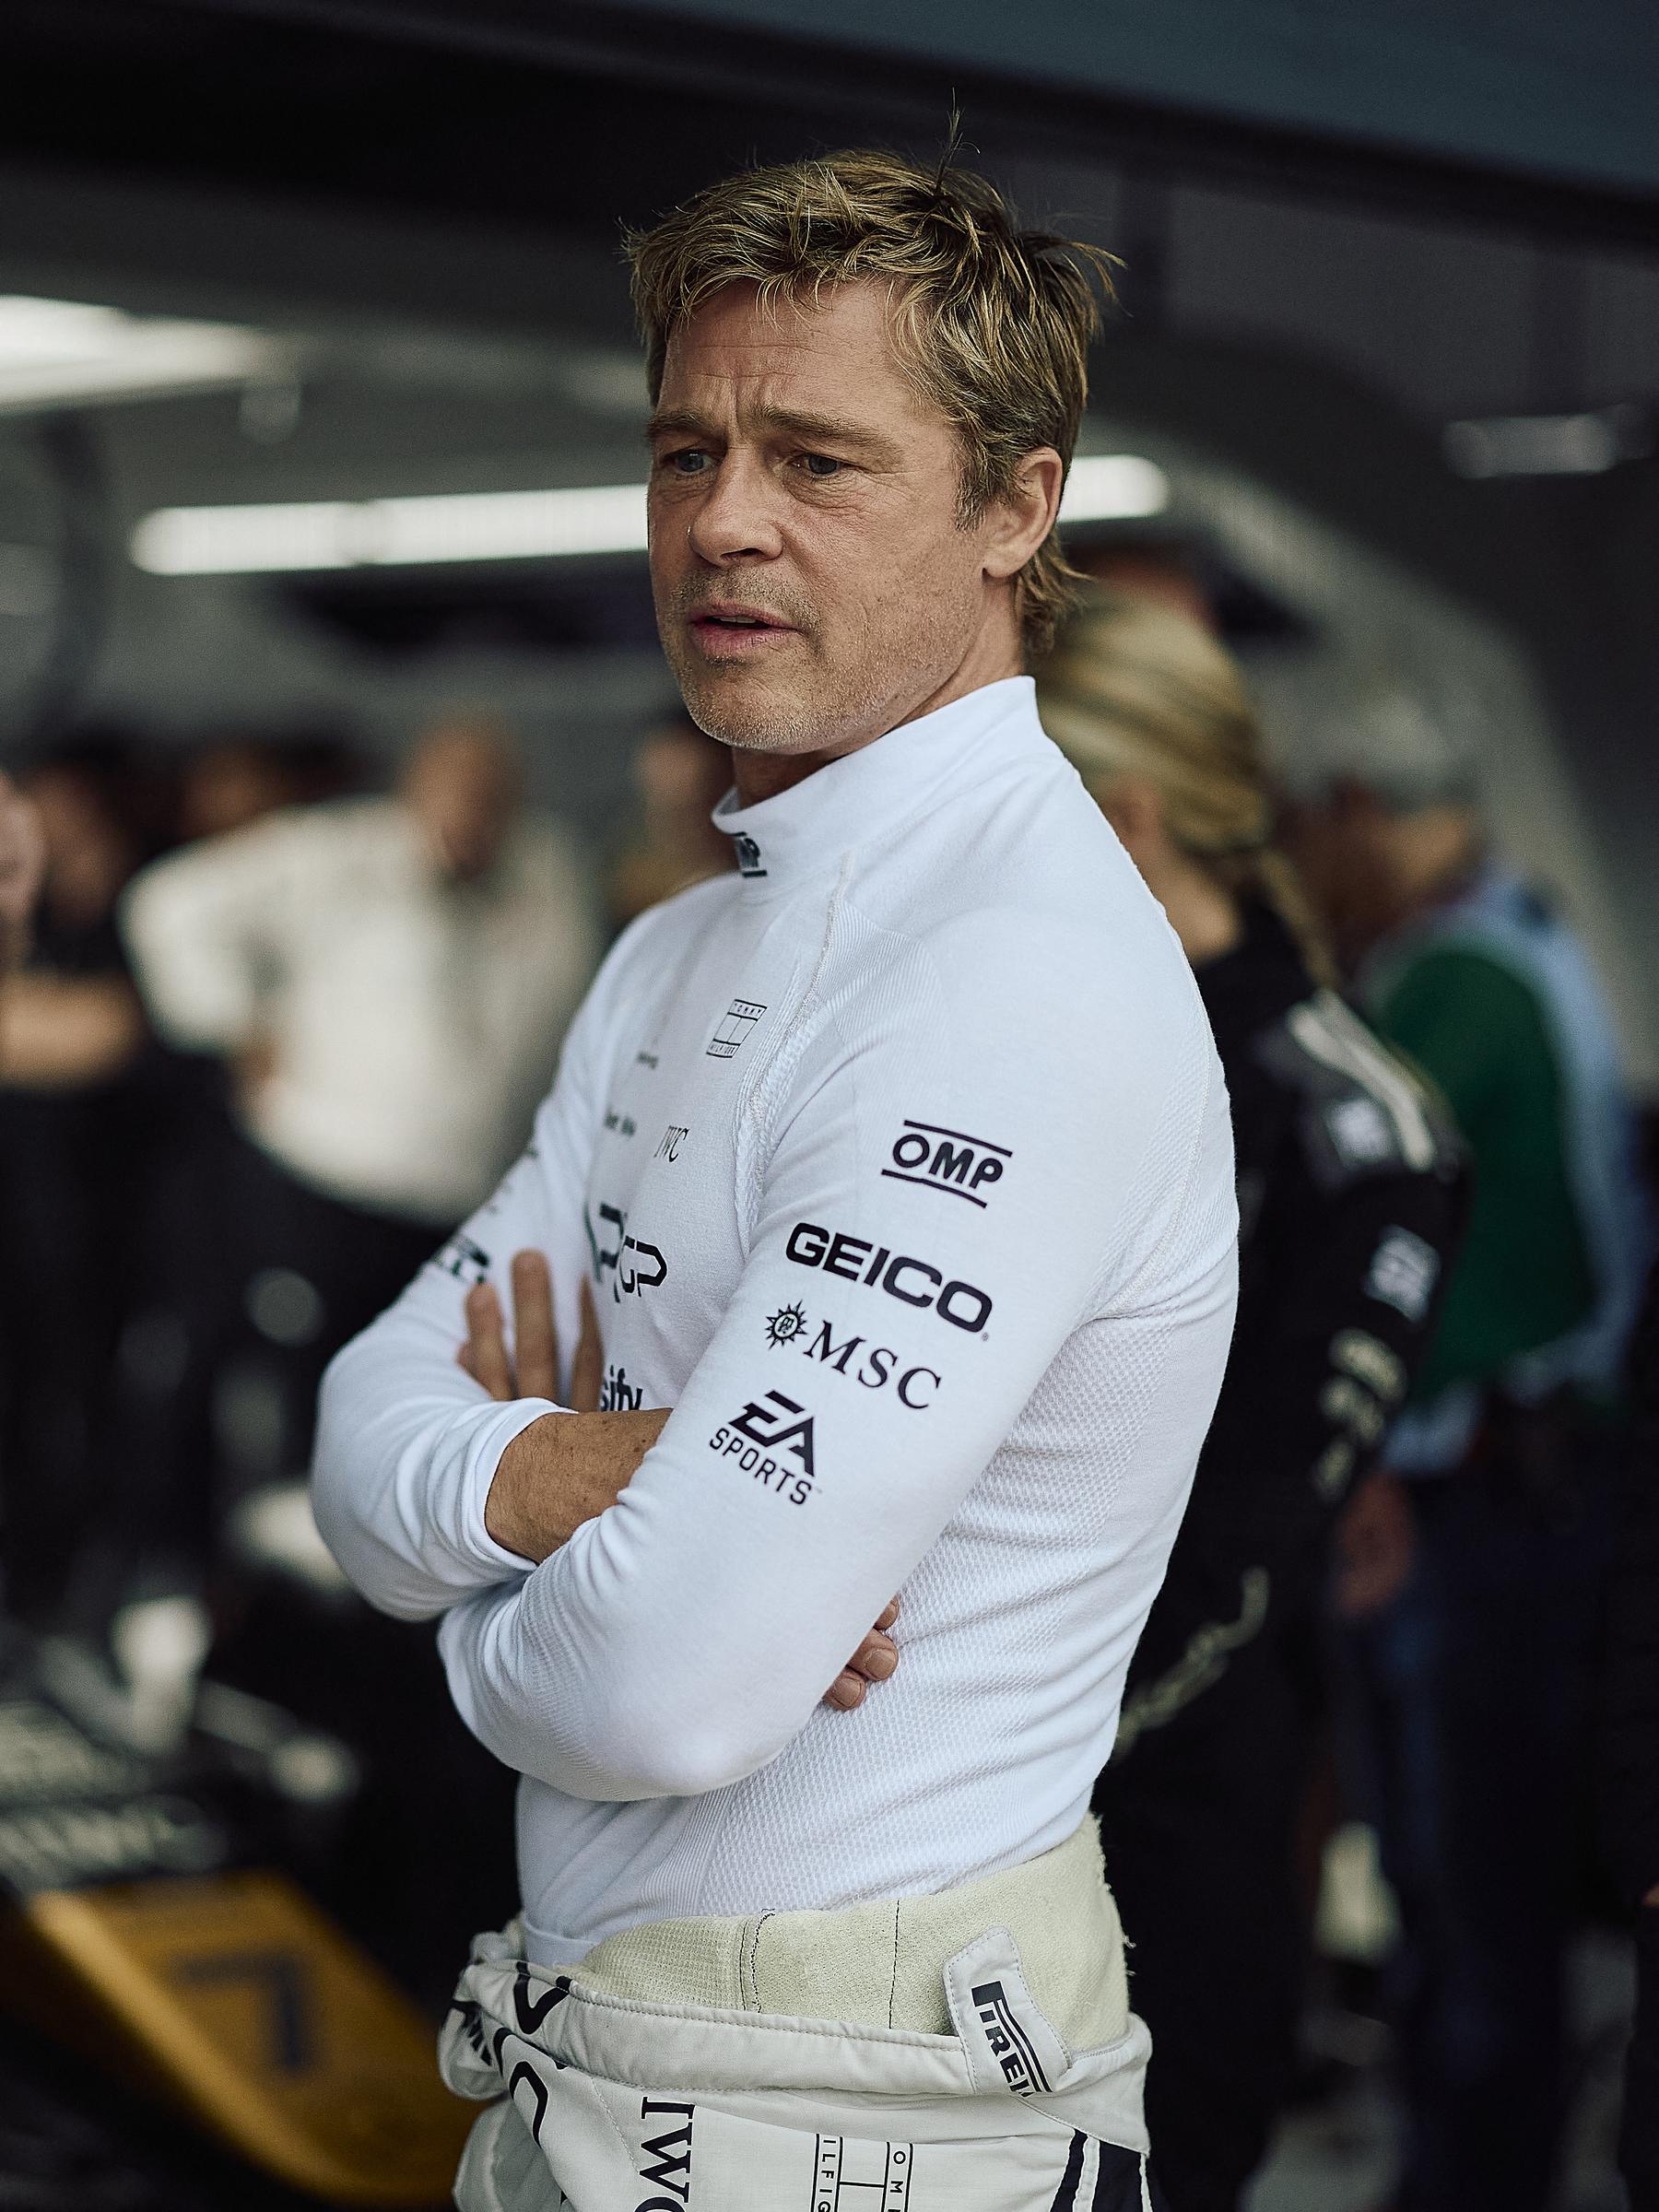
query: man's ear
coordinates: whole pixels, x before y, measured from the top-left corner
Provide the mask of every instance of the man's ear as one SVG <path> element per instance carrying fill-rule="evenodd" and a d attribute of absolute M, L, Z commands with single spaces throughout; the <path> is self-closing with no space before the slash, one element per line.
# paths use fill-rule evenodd
<path fill-rule="evenodd" d="M 1041 447 L 1024 456 L 1008 493 L 994 503 L 987 516 L 989 528 L 984 555 L 985 574 L 1002 581 L 1016 574 L 1035 556 L 1054 525 L 1064 484 L 1065 466 L 1056 450 Z"/>

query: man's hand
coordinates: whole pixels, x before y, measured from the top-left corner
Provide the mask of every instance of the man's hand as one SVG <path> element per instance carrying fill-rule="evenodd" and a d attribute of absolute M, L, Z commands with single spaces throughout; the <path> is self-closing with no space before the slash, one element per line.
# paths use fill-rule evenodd
<path fill-rule="evenodd" d="M 1335 1603 L 1338 1615 L 1348 1621 L 1364 1621 L 1385 1608 L 1402 1593 L 1410 1574 L 1416 1553 L 1416 1531 L 1412 1506 L 1404 1483 L 1381 1467 L 1361 1481 L 1336 1524 Z"/>
<path fill-rule="evenodd" d="M 580 1287 L 581 1331 L 563 1402 L 574 1410 L 533 1422 L 504 1452 L 486 1507 L 486 1527 L 496 1543 L 537 1561 L 561 1547 L 577 1526 L 613 1505 L 668 1418 L 666 1410 L 598 1413 L 604 1355 L 596 1312 L 585 1279 Z M 544 1254 L 528 1249 L 515 1254 L 510 1265 L 514 1313 L 514 1351 L 509 1353 L 500 1302 L 492 1284 L 480 1283 L 468 1291 L 465 1310 L 469 1333 L 456 1360 L 494 1399 L 504 1402 L 521 1396 L 559 1399 L 560 1359 L 550 1271 Z M 888 1634 L 900 1609 L 895 1596 L 827 1692 L 825 1701 L 841 1712 L 858 1708 L 871 1685 L 889 1677 L 898 1664 L 898 1648 Z"/>
<path fill-rule="evenodd" d="M 28 927 L 41 886 L 45 865 L 44 835 L 37 808 L 21 795 L 8 778 L 0 772 L 0 973 L 18 961 L 26 947 Z"/>

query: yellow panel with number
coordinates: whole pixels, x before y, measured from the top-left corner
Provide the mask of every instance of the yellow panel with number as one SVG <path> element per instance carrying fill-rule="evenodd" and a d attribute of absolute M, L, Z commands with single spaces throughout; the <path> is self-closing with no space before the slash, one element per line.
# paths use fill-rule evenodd
<path fill-rule="evenodd" d="M 35 1894 L 18 1907 L 23 1922 L 97 2007 L 108 2031 L 136 2046 L 133 2055 L 238 2152 L 291 2184 L 342 2204 L 413 2206 L 447 2203 L 462 2144 L 478 2108 L 450 2096 L 437 2077 L 434 2031 L 421 2014 L 357 1947 L 282 1876 L 256 1871 Z"/>

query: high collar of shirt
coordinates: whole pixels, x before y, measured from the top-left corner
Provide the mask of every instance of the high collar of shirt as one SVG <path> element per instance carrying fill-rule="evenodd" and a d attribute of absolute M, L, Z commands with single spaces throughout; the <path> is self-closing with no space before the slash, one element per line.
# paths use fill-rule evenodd
<path fill-rule="evenodd" d="M 712 812 L 713 823 L 732 838 L 745 899 L 764 900 L 789 891 L 809 877 L 834 867 L 850 848 L 885 841 L 930 805 L 943 792 L 984 771 L 989 760 L 1047 746 L 1036 713 L 1034 679 L 1024 676 L 999 680 L 891 731 L 861 748 L 827 764 L 785 791 L 746 807 L 729 792 Z"/>

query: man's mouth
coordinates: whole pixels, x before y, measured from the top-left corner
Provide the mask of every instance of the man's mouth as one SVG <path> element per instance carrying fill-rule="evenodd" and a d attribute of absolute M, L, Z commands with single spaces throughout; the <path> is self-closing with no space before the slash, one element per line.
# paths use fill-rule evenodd
<path fill-rule="evenodd" d="M 780 648 L 784 641 L 799 634 L 794 626 L 766 611 L 728 603 L 697 607 L 688 617 L 688 626 L 703 654 L 712 661 L 736 662 Z"/>

